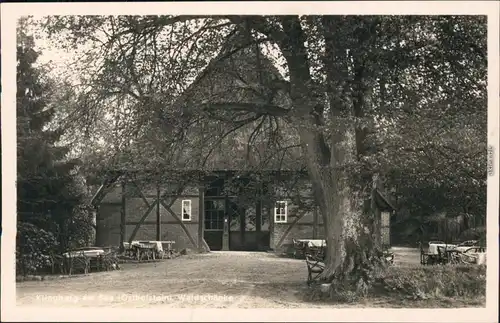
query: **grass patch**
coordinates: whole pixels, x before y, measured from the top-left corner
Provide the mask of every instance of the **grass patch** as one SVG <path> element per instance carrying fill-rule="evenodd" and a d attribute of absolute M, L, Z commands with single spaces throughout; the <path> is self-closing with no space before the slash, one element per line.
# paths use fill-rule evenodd
<path fill-rule="evenodd" d="M 419 299 L 448 298 L 458 297 L 465 298 L 485 297 L 486 293 L 486 267 L 475 265 L 449 265 L 441 266 L 436 266 L 400 267 L 394 266 L 388 267 L 385 271 L 380 273 L 377 278 L 372 293 L 391 295 L 397 295 L 407 298 Z"/>
<path fill-rule="evenodd" d="M 436 266 L 414 266 L 410 267 L 390 266 L 374 275 L 374 283 L 366 295 L 361 296 L 353 291 L 347 291 L 334 292 L 332 287 L 329 294 L 321 293 L 317 287 L 305 291 L 304 300 L 323 303 L 337 304 L 342 303 L 357 303 L 364 307 L 417 308 L 450 308 L 473 307 L 484 307 L 486 303 L 486 267 L 475 265 L 438 265 Z"/>

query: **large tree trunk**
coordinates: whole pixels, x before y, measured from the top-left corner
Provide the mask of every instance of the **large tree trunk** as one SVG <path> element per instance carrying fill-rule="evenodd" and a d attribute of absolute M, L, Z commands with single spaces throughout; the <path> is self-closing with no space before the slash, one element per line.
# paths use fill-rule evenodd
<path fill-rule="evenodd" d="M 356 182 L 351 179 L 352 173 L 347 166 L 352 160 L 355 142 L 361 142 L 348 135 L 355 130 L 346 115 L 352 115 L 352 108 L 349 102 L 345 102 L 344 91 L 348 78 L 346 65 L 340 66 L 332 64 L 342 58 L 347 63 L 346 51 L 329 52 L 325 57 L 331 57 L 330 62 L 326 61 L 330 68 L 329 83 L 326 89 L 330 94 L 330 111 L 326 110 L 324 90 L 311 76 L 308 54 L 305 44 L 306 39 L 299 16 L 280 16 L 281 29 L 256 18 L 250 19 L 251 26 L 274 39 L 286 59 L 290 78 L 290 89 L 291 109 L 286 118 L 290 125 L 296 128 L 300 138 L 303 155 L 306 159 L 308 172 L 313 185 L 314 194 L 324 221 L 327 245 L 326 266 L 321 278 L 328 282 L 337 281 L 332 285 L 338 288 L 345 287 L 349 289 L 365 290 L 366 285 L 369 281 L 367 274 L 381 258 L 376 252 L 372 242 L 373 220 L 370 203 L 371 181 L 361 180 Z M 332 30 L 337 31 L 338 23 L 333 21 L 324 21 L 327 26 L 327 34 L 331 34 Z M 331 51 L 336 49 L 335 38 L 330 37 L 327 41 L 327 47 Z M 325 131 L 326 127 L 335 130 L 330 139 Z M 331 123 L 324 122 L 328 111 Z M 330 83 L 335 78 L 343 82 Z M 343 35 L 332 33 L 338 38 Z M 344 73 L 338 73 L 344 68 Z"/>
<path fill-rule="evenodd" d="M 320 141 L 317 134 L 305 128 L 300 130 L 301 138 L 303 142 L 304 155 L 307 156 L 307 164 L 310 177 L 313 183 L 315 198 L 318 203 L 325 227 L 327 250 L 325 262 L 326 267 L 319 279 L 328 282 L 334 282 L 335 289 L 353 289 L 361 293 L 365 292 L 370 283 L 370 271 L 383 263 L 381 251 L 376 244 L 373 236 L 376 232 L 374 222 L 374 208 L 372 196 L 372 182 L 365 177 L 362 184 L 353 185 L 349 170 L 346 164 L 350 162 L 349 151 L 354 148 L 345 140 L 332 147 L 331 163 L 327 165 L 321 163 L 325 158 L 321 149 Z"/>
<path fill-rule="evenodd" d="M 330 100 L 330 125 L 334 130 L 331 140 L 327 140 L 321 129 L 325 124 L 325 112 L 320 89 L 316 89 L 309 73 L 307 53 L 304 47 L 304 37 L 298 18 L 288 17 L 283 19 L 283 27 L 289 38 L 284 40 L 282 45 L 290 72 L 291 96 L 294 112 L 291 122 L 297 127 L 301 142 L 303 153 L 306 158 L 308 171 L 313 184 L 314 193 L 325 225 L 327 252 L 325 262 L 326 267 L 321 276 L 322 281 L 332 282 L 336 290 L 349 289 L 363 292 L 370 283 L 369 272 L 378 264 L 382 264 L 381 254 L 373 244 L 373 208 L 371 196 L 372 184 L 364 176 L 361 180 L 353 181 L 348 165 L 354 160 L 354 152 L 358 141 L 349 136 L 351 131 L 345 109 L 345 105 L 337 100 Z M 340 95 L 331 88 L 334 97 Z M 337 90 L 343 84 L 335 84 Z"/>

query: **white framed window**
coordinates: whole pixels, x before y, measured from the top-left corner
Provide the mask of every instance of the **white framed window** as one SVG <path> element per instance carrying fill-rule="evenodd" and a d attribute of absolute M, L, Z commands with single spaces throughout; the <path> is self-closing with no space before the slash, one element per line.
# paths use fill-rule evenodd
<path fill-rule="evenodd" d="M 274 215 L 274 222 L 277 223 L 286 223 L 287 221 L 287 201 L 277 201 L 275 202 Z"/>
<path fill-rule="evenodd" d="M 182 200 L 182 221 L 191 221 L 191 200 Z"/>

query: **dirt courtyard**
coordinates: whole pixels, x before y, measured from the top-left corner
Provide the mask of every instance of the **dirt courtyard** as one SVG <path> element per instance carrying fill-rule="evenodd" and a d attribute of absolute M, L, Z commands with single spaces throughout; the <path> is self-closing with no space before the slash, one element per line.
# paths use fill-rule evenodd
<path fill-rule="evenodd" d="M 26 305 L 30 306 L 119 307 L 154 307 L 159 306 L 181 308 L 185 307 L 226 308 L 267 308 L 332 307 L 332 305 L 306 302 L 301 296 L 306 288 L 307 267 L 304 260 L 281 258 L 271 253 L 243 252 L 213 252 L 206 254 L 195 254 L 155 263 L 133 264 L 124 264 L 122 270 L 96 273 L 84 276 L 53 280 L 20 282 L 16 284 L 18 306 Z"/>
<path fill-rule="evenodd" d="M 87 276 L 45 281 L 33 281 L 17 283 L 17 304 L 36 306 L 59 306 L 146 307 L 157 306 L 178 307 L 203 307 L 220 308 L 237 307 L 241 308 L 268 307 L 291 307 L 312 306 L 300 300 L 298 293 L 306 287 L 307 268 L 303 260 L 281 258 L 269 253 L 235 252 L 214 252 L 206 254 L 197 254 L 184 256 L 155 263 L 133 264 L 122 265 L 123 269 L 117 271 L 93 273 Z"/>

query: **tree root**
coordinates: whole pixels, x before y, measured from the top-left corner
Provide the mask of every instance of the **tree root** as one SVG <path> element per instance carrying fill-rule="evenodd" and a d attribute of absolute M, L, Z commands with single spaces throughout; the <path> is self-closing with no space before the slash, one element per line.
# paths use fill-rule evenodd
<path fill-rule="evenodd" d="M 377 275 L 387 267 L 387 261 L 382 251 L 372 245 L 362 245 L 358 243 L 350 242 L 346 246 L 346 255 L 342 265 L 338 267 L 332 275 L 324 278 L 323 283 L 331 283 L 329 297 L 332 300 L 340 302 L 353 302 L 367 295 L 376 281 Z"/>

